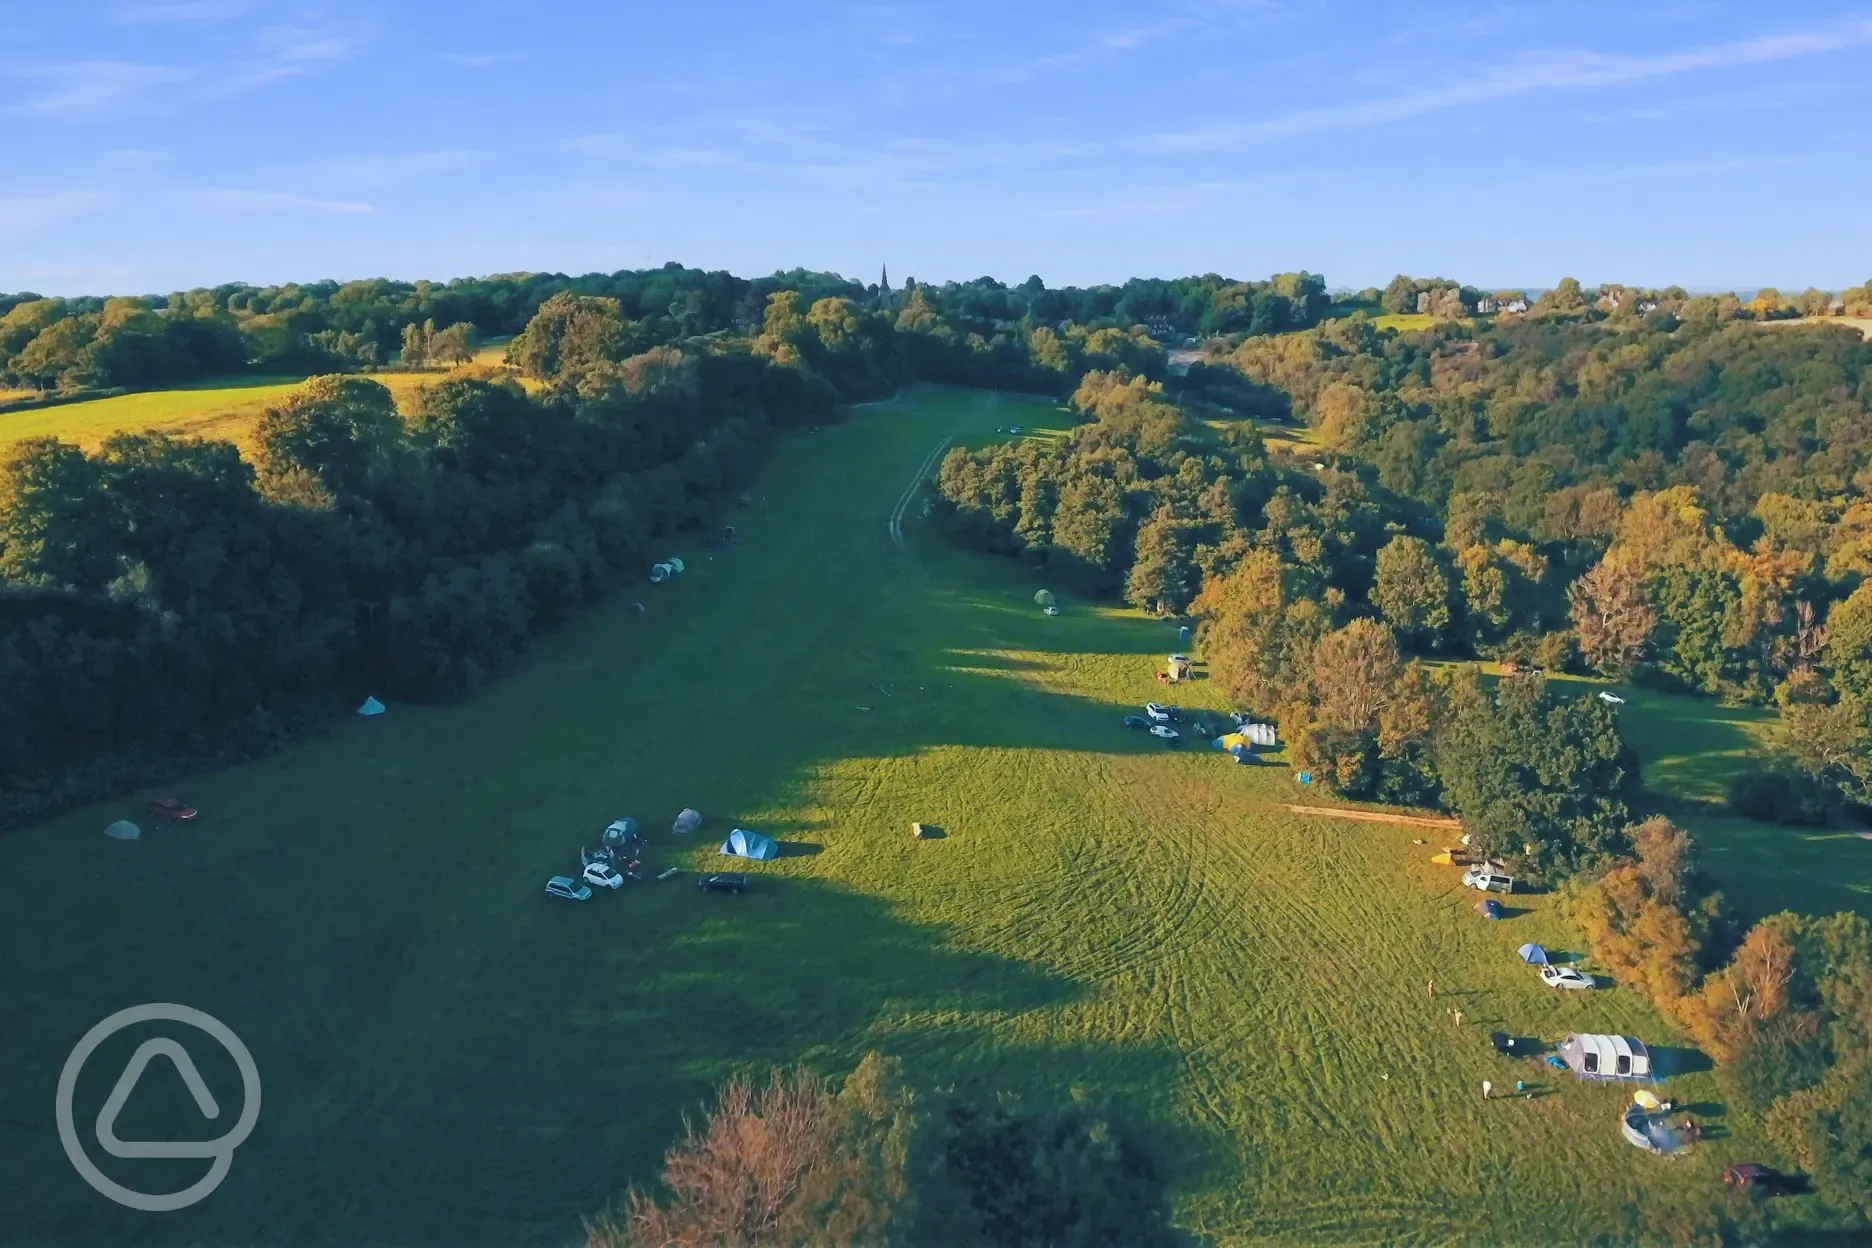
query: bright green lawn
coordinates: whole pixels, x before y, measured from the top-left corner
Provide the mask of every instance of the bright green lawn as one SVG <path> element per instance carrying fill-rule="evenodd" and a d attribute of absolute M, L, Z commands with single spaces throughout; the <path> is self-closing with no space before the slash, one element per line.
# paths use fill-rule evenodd
<path fill-rule="evenodd" d="M 1118 721 L 1160 690 L 1149 674 L 1176 640 L 1166 624 L 1069 600 L 1057 619 L 1031 607 L 1037 580 L 1014 564 L 951 551 L 912 519 L 909 549 L 892 544 L 885 522 L 917 465 L 941 439 L 1059 421 L 1027 400 L 927 390 L 778 447 L 750 506 L 732 517 L 744 539 L 668 585 L 629 590 L 547 641 L 520 672 L 457 708 L 397 707 L 271 759 L 176 784 L 204 812 L 196 825 L 124 845 L 98 833 L 132 803 L 92 809 L 0 841 L 6 1061 L 0 1065 L 0 1199 L 7 1239 L 28 1242 L 560 1243 L 629 1180 L 649 1180 L 687 1113 L 732 1069 L 802 1058 L 839 1070 L 873 1046 L 902 1055 L 924 1089 L 1114 1100 L 1164 1151 L 1182 1225 L 1227 1243 L 1575 1243 L 1680 1223 L 1708 1202 L 1723 1163 L 1768 1154 L 1751 1123 L 1724 1112 L 1708 1072 L 1673 1079 L 1671 1093 L 1729 1132 L 1671 1163 L 1639 1155 L 1617 1135 L 1620 1091 L 1556 1081 L 1540 1100 L 1481 1102 L 1478 1082 L 1540 1075 L 1488 1051 L 1488 1030 L 1551 1038 L 1573 1029 L 1627 1030 L 1677 1057 L 1668 1028 L 1628 989 L 1577 997 L 1544 991 L 1511 952 L 1526 939 L 1577 951 L 1578 938 L 1545 897 L 1516 897 L 1511 921 L 1489 924 L 1409 828 L 1296 818 L 1284 767 L 1239 768 L 1209 750 L 1165 751 Z M 265 1079 L 265 1112 L 223 1187 L 201 1206 L 160 1217 L 118 1210 L 82 1184 L 61 1155 L 50 1112 L 61 1062 L 80 1034 L 112 1010 L 153 999 L 206 1008 L 246 1039 Z M 658 865 L 718 866 L 712 845 L 737 821 L 788 843 L 745 899 L 698 895 L 689 875 L 574 906 L 541 896 L 541 884 L 624 812 L 646 822 Z M 119 1124 L 124 1138 L 171 1136 L 195 1111 L 168 1085 Z M 91 1122 L 137 1035 L 119 1035 L 86 1067 L 77 1120 Z M 181 1187 L 202 1163 L 110 1160 L 111 1173 Z M 663 830 L 685 803 L 710 819 L 692 848 Z M 911 819 L 943 825 L 947 839 L 913 843 Z M 197 1058 L 231 1107 L 227 1070 Z M 1791 868 L 1769 853 L 1753 867 L 1767 877 Z"/>
<path fill-rule="evenodd" d="M 303 378 L 238 376 L 201 382 L 161 391 L 146 391 L 43 408 L 27 408 L 0 414 L 0 448 L 31 437 L 56 436 L 92 449 L 116 433 L 160 431 L 179 437 L 196 437 L 232 441 L 246 451 L 255 419 L 269 406 L 279 403 L 300 384 Z M 400 402 L 444 376 L 439 372 L 386 372 L 365 375 L 386 385 Z M 492 344 L 477 351 L 476 363 L 498 363 L 505 345 Z"/>

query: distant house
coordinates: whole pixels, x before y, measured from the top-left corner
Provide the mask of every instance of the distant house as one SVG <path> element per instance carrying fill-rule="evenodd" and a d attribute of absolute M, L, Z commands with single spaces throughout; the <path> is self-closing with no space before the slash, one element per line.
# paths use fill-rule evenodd
<path fill-rule="evenodd" d="M 1476 311 L 1478 315 L 1489 315 L 1497 312 L 1498 304 L 1493 297 L 1483 296 L 1477 299 Z"/>
<path fill-rule="evenodd" d="M 1658 303 L 1654 300 L 1642 300 L 1636 304 L 1636 310 L 1639 315 L 1648 315 L 1658 309 Z"/>
<path fill-rule="evenodd" d="M 1143 323 L 1147 333 L 1157 342 L 1166 343 L 1181 337 L 1177 326 L 1167 318 L 1159 316 L 1146 319 Z"/>
<path fill-rule="evenodd" d="M 1530 303 L 1524 298 L 1515 298 L 1499 304 L 1498 312 L 1509 314 L 1523 314 L 1529 311 Z"/>
<path fill-rule="evenodd" d="M 1428 291 L 1418 293 L 1416 301 L 1416 310 L 1419 315 L 1430 314 L 1432 303 L 1432 294 Z"/>

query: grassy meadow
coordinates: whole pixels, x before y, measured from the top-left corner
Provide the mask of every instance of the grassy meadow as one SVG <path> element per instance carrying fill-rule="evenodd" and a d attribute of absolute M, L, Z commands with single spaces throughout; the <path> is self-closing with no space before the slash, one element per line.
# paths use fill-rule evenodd
<path fill-rule="evenodd" d="M 42 408 L 26 408 L 0 413 L 0 449 L 31 437 L 57 436 L 92 450 L 117 433 L 162 432 L 177 436 L 229 441 L 248 451 L 254 423 L 267 407 L 280 403 L 302 383 L 303 377 L 262 377 L 246 375 L 209 380 L 161 391 L 144 391 Z M 388 387 L 401 405 L 408 403 L 419 389 L 444 377 L 443 371 L 392 372 L 364 374 Z M 499 364 L 505 349 L 505 343 L 483 345 L 476 353 L 475 364 Z"/>
<path fill-rule="evenodd" d="M 1614 1243 L 1684 1222 L 1709 1203 L 1724 1163 L 1771 1157 L 1752 1121 L 1726 1113 L 1713 1074 L 1632 991 L 1546 991 L 1512 952 L 1528 939 L 1577 954 L 1580 937 L 1545 896 L 1514 897 L 1507 922 L 1484 922 L 1452 870 L 1430 863 L 1438 832 L 1296 816 L 1287 803 L 1317 801 L 1278 763 L 1244 768 L 1207 749 L 1168 750 L 1119 720 L 1161 690 L 1150 674 L 1177 642 L 1167 623 L 1062 597 L 1057 619 L 1034 609 L 1032 572 L 948 548 L 910 508 L 901 545 L 886 522 L 937 443 L 1061 429 L 1065 415 L 1029 399 L 924 388 L 780 445 L 736 523 L 741 545 L 711 554 L 679 544 L 691 570 L 673 582 L 626 591 L 543 643 L 519 672 L 458 707 L 391 709 L 273 758 L 176 783 L 203 814 L 193 826 L 121 844 L 99 834 L 135 802 L 86 810 L 0 841 L 7 1024 L 0 1046 L 0 1239 L 37 1243 L 564 1243 L 628 1182 L 651 1180 L 683 1121 L 732 1070 L 802 1058 L 835 1072 L 875 1047 L 901 1056 L 924 1091 L 1108 1101 L 1166 1158 L 1177 1220 L 1195 1239 L 1234 1244 Z M 67 1052 L 105 1014 L 144 1001 L 178 1001 L 213 1013 L 246 1040 L 264 1079 L 264 1112 L 222 1187 L 203 1204 L 158 1218 L 110 1205 L 72 1172 L 52 1126 L 53 1091 Z M 1550 1040 L 1575 1029 L 1638 1034 L 1681 1071 L 1668 1090 L 1714 1126 L 1704 1143 L 1672 1162 L 1641 1155 L 1618 1136 L 1619 1089 L 1578 1085 L 1489 1049 L 1490 1030 Z M 572 906 L 540 892 L 613 817 L 643 820 L 653 869 L 676 864 L 685 874 Z M 1664 708 L 1633 697 L 1629 717 L 1658 766 L 1694 789 L 1734 738 L 1718 726 L 1693 754 Z M 713 847 L 736 823 L 770 832 L 786 846 L 742 898 L 698 894 L 691 872 L 720 865 Z M 1774 841 L 1734 837 L 1726 870 L 1804 896 L 1812 864 Z M 119 1128 L 125 1138 L 170 1138 L 195 1108 L 154 1076 Z M 78 1122 L 91 1123 L 137 1037 L 125 1032 L 101 1047 L 78 1087 Z M 110 1161 L 113 1176 L 172 1191 L 199 1176 L 201 1162 Z M 1482 1101 L 1481 1079 L 1534 1081 L 1535 1098 Z M 667 832 L 685 804 L 708 817 L 692 844 Z M 1218 693 L 1199 680 L 1178 696 L 1217 709 Z M 910 820 L 940 824 L 945 839 L 911 841 Z M 229 1073 L 198 1057 L 219 1096 Z"/>

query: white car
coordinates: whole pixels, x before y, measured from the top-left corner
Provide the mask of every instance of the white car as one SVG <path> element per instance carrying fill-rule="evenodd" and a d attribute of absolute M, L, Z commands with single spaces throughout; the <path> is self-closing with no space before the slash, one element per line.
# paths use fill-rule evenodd
<path fill-rule="evenodd" d="M 1173 741 L 1178 739 L 1179 733 L 1175 730 L 1163 724 L 1155 724 L 1149 730 L 1151 735 L 1167 741 Z"/>
<path fill-rule="evenodd" d="M 1571 968 L 1548 965 L 1540 968 L 1539 975 L 1543 983 L 1552 988 L 1572 990 L 1592 990 L 1597 986 L 1593 979 Z"/>
<path fill-rule="evenodd" d="M 545 891 L 549 896 L 576 901 L 588 901 L 592 895 L 591 889 L 566 876 L 553 876 L 547 883 Z"/>
<path fill-rule="evenodd" d="M 1060 615 L 1060 609 L 1055 605 L 1049 605 L 1043 608 L 1043 614 L 1047 616 L 1056 616 Z"/>
<path fill-rule="evenodd" d="M 1144 710 L 1147 716 L 1153 721 L 1160 724 L 1171 722 L 1176 716 L 1173 708 L 1169 708 L 1154 702 L 1145 704 Z"/>
<path fill-rule="evenodd" d="M 1463 873 L 1462 880 L 1463 885 L 1481 891 L 1489 892 L 1512 893 L 1514 889 L 1514 878 L 1508 875 L 1495 873 L 1479 868 L 1470 868 Z"/>
<path fill-rule="evenodd" d="M 584 868 L 583 877 L 586 883 L 600 887 L 616 889 L 622 886 L 623 876 L 606 862 L 593 861 Z"/>

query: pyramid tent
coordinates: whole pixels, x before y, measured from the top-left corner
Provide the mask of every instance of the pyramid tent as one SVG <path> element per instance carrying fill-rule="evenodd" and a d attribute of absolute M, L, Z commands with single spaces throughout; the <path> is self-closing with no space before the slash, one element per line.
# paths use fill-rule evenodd
<path fill-rule="evenodd" d="M 736 828 L 722 844 L 720 852 L 723 856 L 733 856 L 758 861 L 768 861 L 777 857 L 777 845 L 772 839 L 757 832 Z"/>
<path fill-rule="evenodd" d="M 105 830 L 105 834 L 113 839 L 126 840 L 134 840 L 140 838 L 140 830 L 137 825 L 128 821 L 121 820 L 111 823 Z"/>
<path fill-rule="evenodd" d="M 697 811 L 691 808 L 687 808 L 680 812 L 673 824 L 672 833 L 678 835 L 686 835 L 694 832 L 702 824 L 702 815 Z"/>
<path fill-rule="evenodd" d="M 1547 953 L 1541 945 L 1533 943 L 1526 943 L 1519 948 L 1518 953 L 1523 962 L 1529 965 L 1537 965 L 1544 966 L 1549 964 L 1549 959 Z"/>
<path fill-rule="evenodd" d="M 367 698 L 358 709 L 357 713 L 361 716 L 376 716 L 385 713 L 386 709 L 385 705 L 373 696 Z"/>

